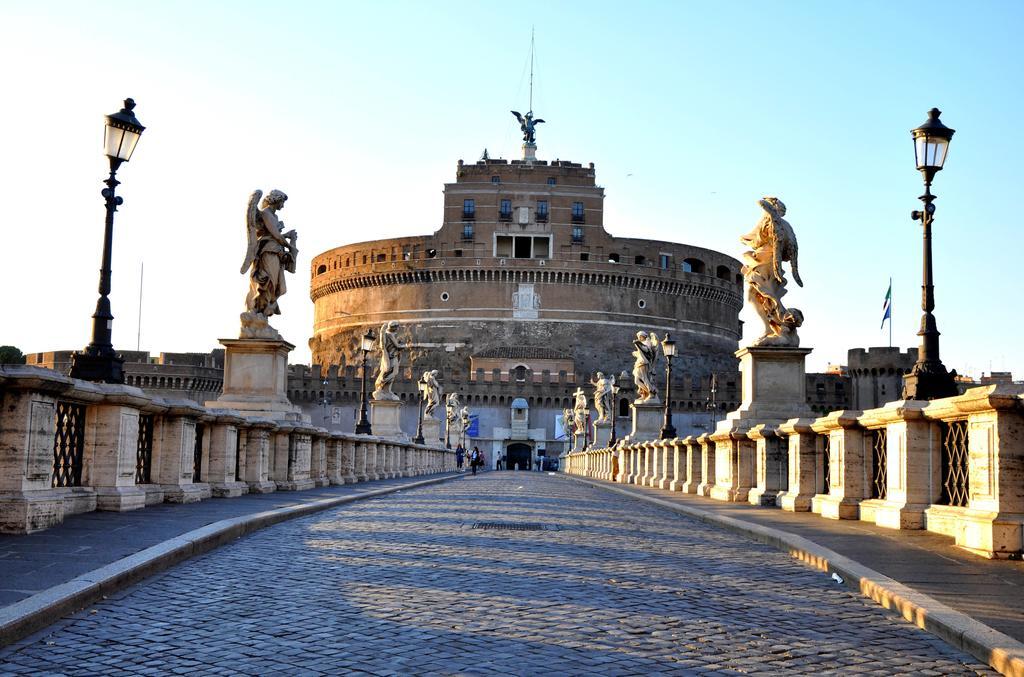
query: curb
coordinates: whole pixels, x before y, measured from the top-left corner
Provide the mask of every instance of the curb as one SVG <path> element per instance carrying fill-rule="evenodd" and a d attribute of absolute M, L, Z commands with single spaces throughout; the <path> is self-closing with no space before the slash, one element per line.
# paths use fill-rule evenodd
<path fill-rule="evenodd" d="M 309 503 L 264 511 L 221 520 L 187 532 L 48 589 L 0 609 L 0 647 L 10 645 L 103 598 L 192 557 L 205 553 L 241 537 L 278 523 L 312 514 L 345 504 L 460 478 L 459 474 L 395 485 L 352 495 L 320 499 Z"/>
<path fill-rule="evenodd" d="M 1004 675 L 1024 677 L 1024 644 L 938 601 L 878 572 L 803 537 L 787 532 L 729 517 L 715 515 L 697 508 L 683 505 L 606 483 L 558 473 L 558 477 L 620 494 L 673 511 L 774 547 L 811 566 L 827 573 L 838 573 L 844 580 L 847 587 L 864 595 L 884 608 L 896 613 L 917 626 L 937 636 L 955 648 L 972 655 Z"/>

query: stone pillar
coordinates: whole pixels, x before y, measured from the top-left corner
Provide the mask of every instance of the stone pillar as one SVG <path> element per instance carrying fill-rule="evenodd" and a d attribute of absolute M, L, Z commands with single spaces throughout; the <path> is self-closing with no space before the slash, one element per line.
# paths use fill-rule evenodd
<path fill-rule="evenodd" d="M 674 477 L 675 458 L 672 452 L 673 447 L 672 440 L 661 440 L 656 443 L 656 452 L 660 458 L 659 471 L 657 481 L 653 486 L 660 489 L 668 489 L 670 483 Z"/>
<path fill-rule="evenodd" d="M 162 486 L 165 502 L 178 503 L 196 502 L 213 495 L 209 485 L 193 483 L 197 426 L 205 410 L 186 400 L 176 400 L 167 403 L 168 408 L 154 423 L 153 457 L 151 470 L 153 482 Z"/>
<path fill-rule="evenodd" d="M 788 479 L 785 469 L 786 465 L 783 460 L 789 457 L 784 438 L 780 438 L 777 426 L 761 424 L 753 427 L 747 434 L 755 442 L 756 474 L 756 486 L 749 492 L 748 500 L 751 505 L 776 506 L 780 498 L 786 492 Z"/>
<path fill-rule="evenodd" d="M 441 429 L 441 421 L 433 416 L 424 416 L 422 429 L 425 444 L 432 447 L 436 447 L 443 444 L 444 440 Z"/>
<path fill-rule="evenodd" d="M 794 418 L 780 425 L 778 431 L 788 437 L 788 486 L 786 492 L 779 498 L 779 505 L 784 510 L 795 512 L 809 511 L 816 491 L 816 460 L 817 436 L 811 427 L 815 419 L 805 418 Z"/>
<path fill-rule="evenodd" d="M 250 418 L 246 420 L 244 454 L 243 479 L 249 488 L 249 493 L 265 494 L 275 491 L 278 486 L 270 479 L 271 459 L 271 447 L 274 442 L 274 433 L 276 426 L 272 420 L 260 418 Z"/>
<path fill-rule="evenodd" d="M 715 485 L 717 472 L 716 467 L 717 459 L 716 446 L 708 433 L 698 436 L 697 440 L 700 446 L 701 460 L 701 481 L 697 488 L 697 494 L 701 496 L 710 496 L 711 489 Z"/>
<path fill-rule="evenodd" d="M 377 438 L 373 437 L 367 437 L 365 441 L 365 472 L 367 481 L 374 481 L 382 478 L 378 473 L 378 449 Z"/>
<path fill-rule="evenodd" d="M 327 471 L 327 445 L 329 438 L 329 432 L 324 428 L 316 428 L 312 436 L 311 441 L 310 475 L 316 487 L 325 487 L 331 484 Z"/>
<path fill-rule="evenodd" d="M 715 443 L 715 464 L 716 468 L 715 483 L 711 489 L 710 496 L 718 500 L 741 502 L 747 502 L 751 490 L 754 486 L 755 465 L 754 460 L 754 443 L 747 435 L 745 430 L 731 421 L 721 423 L 711 438 Z"/>
<path fill-rule="evenodd" d="M 355 465 L 356 457 L 355 459 L 356 440 L 346 435 L 342 434 L 339 445 L 340 449 L 340 473 L 342 478 L 346 484 L 352 484 L 358 481 Z"/>
<path fill-rule="evenodd" d="M 684 440 L 685 448 L 685 466 L 684 481 L 679 490 L 684 493 L 698 493 L 698 487 L 701 483 L 703 478 L 702 472 L 703 466 L 702 461 L 701 446 L 695 437 L 689 436 Z"/>
<path fill-rule="evenodd" d="M 343 461 L 343 449 L 345 444 L 342 433 L 338 432 L 332 432 L 325 440 L 325 448 L 326 474 L 329 484 L 334 486 L 343 485 L 346 483 Z"/>
<path fill-rule="evenodd" d="M 830 451 L 829 466 L 829 478 L 824 478 L 828 493 L 815 496 L 812 502 L 812 511 L 830 519 L 859 519 L 860 501 L 871 497 L 867 482 L 869 469 L 865 463 L 865 440 L 863 432 L 858 423 L 858 417 L 862 415 L 862 411 L 835 411 L 815 422 L 812 427 L 818 434 L 828 434 Z"/>
<path fill-rule="evenodd" d="M 42 530 L 60 524 L 65 516 L 62 490 L 52 489 L 57 403 L 58 397 L 72 388 L 74 383 L 71 379 L 48 369 L 9 365 L 0 367 L 0 422 L 0 533 L 24 534 Z"/>
<path fill-rule="evenodd" d="M 293 491 L 310 489 L 316 486 L 315 482 L 311 477 L 311 457 L 312 437 L 316 429 L 305 424 L 285 425 L 279 427 L 275 442 L 275 479 L 279 490 Z"/>
<path fill-rule="evenodd" d="M 208 424 L 207 431 L 209 438 L 209 455 L 206 480 L 214 497 L 238 497 L 248 492 L 248 485 L 244 482 L 236 479 L 236 468 L 240 469 L 238 454 L 240 450 L 240 427 L 244 421 L 242 417 L 230 412 L 211 410 L 216 414 Z"/>
<path fill-rule="evenodd" d="M 878 423 L 884 423 L 886 432 L 887 478 L 886 497 L 861 501 L 860 519 L 872 520 L 880 526 L 897 529 L 923 529 L 925 512 L 938 498 L 938 484 L 936 480 L 941 465 L 939 427 L 927 419 L 924 413 L 926 401 L 906 400 L 889 403 L 883 408 L 865 411 L 860 421 L 867 429 L 876 428 Z"/>
<path fill-rule="evenodd" d="M 370 420 L 373 433 L 376 437 L 394 440 L 410 440 L 409 436 L 400 429 L 400 415 L 403 404 L 400 400 L 376 400 L 370 399 Z"/>
<path fill-rule="evenodd" d="M 357 436 L 353 444 L 354 471 L 357 482 L 364 482 L 370 479 L 368 471 L 367 460 L 369 443 L 367 438 L 362 436 Z"/>
<path fill-rule="evenodd" d="M 593 433 L 594 447 L 603 449 L 608 447 L 610 441 L 612 424 L 610 419 L 605 421 L 595 420 L 592 425 L 593 427 Z"/>
<path fill-rule="evenodd" d="M 288 481 L 290 465 L 293 460 L 291 433 L 295 427 L 294 422 L 279 421 L 277 428 L 271 435 L 270 454 L 270 471 L 269 478 L 276 483 L 278 491 L 283 490 Z"/>
<path fill-rule="evenodd" d="M 135 485 L 136 468 L 138 458 L 139 408 L 149 404 L 151 400 L 135 387 L 103 384 L 99 388 L 105 391 L 103 399 L 88 406 L 86 412 L 82 483 L 94 489 L 96 496 L 96 510 L 122 512 L 143 508 L 146 503 L 146 492 Z M 193 438 L 188 455 L 187 478 L 183 477 L 181 481 L 191 483 Z"/>

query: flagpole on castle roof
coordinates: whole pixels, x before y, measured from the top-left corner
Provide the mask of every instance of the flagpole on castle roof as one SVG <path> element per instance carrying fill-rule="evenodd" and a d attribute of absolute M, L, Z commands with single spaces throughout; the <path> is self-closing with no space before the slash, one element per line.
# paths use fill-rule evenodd
<path fill-rule="evenodd" d="M 890 276 L 890 283 L 889 287 L 890 291 L 889 314 L 890 314 L 889 321 L 889 347 L 892 348 L 892 327 L 893 323 L 892 318 L 892 310 L 891 312 L 892 304 L 891 292 L 892 286 L 892 279 Z"/>

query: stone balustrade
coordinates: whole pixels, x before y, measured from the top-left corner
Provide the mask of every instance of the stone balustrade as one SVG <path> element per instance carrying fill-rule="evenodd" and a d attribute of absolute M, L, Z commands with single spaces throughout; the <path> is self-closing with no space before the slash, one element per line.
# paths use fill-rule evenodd
<path fill-rule="evenodd" d="M 925 529 L 951 536 L 957 545 L 987 557 L 1021 557 L 1024 553 L 1024 396 L 1019 386 L 993 385 L 969 389 L 964 395 L 931 401 L 897 401 L 873 410 L 832 412 L 822 417 L 759 422 L 741 431 L 722 426 L 710 434 L 671 440 L 640 441 L 565 454 L 560 465 L 569 474 L 653 487 L 794 511 L 811 511 L 829 519 L 857 519 L 896 529 Z"/>
<path fill-rule="evenodd" d="M 334 432 L 302 422 L 246 417 L 234 410 L 201 407 L 190 401 L 151 397 L 137 387 L 79 381 L 38 366 L 1 366 L 0 379 L 0 533 L 29 533 L 60 524 L 66 515 L 97 510 L 124 512 L 163 502 L 188 503 L 211 498 L 338 485 L 389 477 L 406 477 L 452 471 L 455 467 L 454 453 L 443 448 L 371 436 Z"/>

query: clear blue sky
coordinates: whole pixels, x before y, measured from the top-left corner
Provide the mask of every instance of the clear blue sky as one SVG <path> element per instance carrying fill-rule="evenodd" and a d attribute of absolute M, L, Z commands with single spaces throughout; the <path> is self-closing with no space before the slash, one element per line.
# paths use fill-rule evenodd
<path fill-rule="evenodd" d="M 758 197 L 775 194 L 786 203 L 799 240 L 804 288 L 792 290 L 786 301 L 804 311 L 803 344 L 814 348 L 809 367 L 844 362 L 847 347 L 887 344 L 889 331 L 879 329 L 883 295 L 893 277 L 895 345 L 918 344 L 921 230 L 908 216 L 921 190 L 909 133 L 934 105 L 956 131 L 946 169 L 936 178 L 935 265 L 943 359 L 960 371 L 1024 370 L 1019 345 L 1024 323 L 1017 309 L 1020 218 L 1015 204 L 1024 142 L 1016 130 L 1022 95 L 1022 3 L 765 2 L 725 3 L 518 2 L 510 3 L 0 2 L 0 63 L 4 63 L 3 152 L 0 179 L 7 195 L 3 284 L 10 292 L 0 341 L 32 351 L 83 347 L 89 338 L 102 233 L 102 117 L 132 95 L 146 131 L 131 162 L 119 172 L 125 204 L 117 215 L 114 254 L 114 339 L 119 349 L 136 347 L 139 262 L 146 265 L 141 347 L 153 351 L 207 351 L 236 333 L 247 281 L 237 272 L 244 252 L 243 211 L 250 190 L 281 187 L 291 198 L 281 216 L 300 233 L 302 259 L 276 324 L 305 362 L 312 320 L 307 271 L 310 256 L 348 241 L 432 232 L 440 225 L 442 183 L 453 179 L 457 159 L 518 155 L 519 135 L 509 109 L 526 110 L 529 31 L 536 26 L 537 61 L 534 111 L 549 122 L 539 129 L 539 157 L 594 163 L 607 192 L 606 225 L 612 234 L 682 241 L 740 255 L 739 237 L 758 220 Z M 744 310 L 749 329 L 758 320 Z"/>

